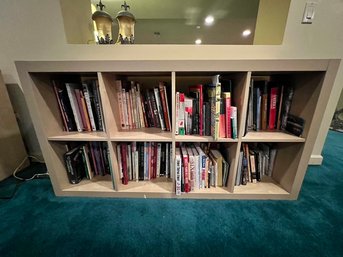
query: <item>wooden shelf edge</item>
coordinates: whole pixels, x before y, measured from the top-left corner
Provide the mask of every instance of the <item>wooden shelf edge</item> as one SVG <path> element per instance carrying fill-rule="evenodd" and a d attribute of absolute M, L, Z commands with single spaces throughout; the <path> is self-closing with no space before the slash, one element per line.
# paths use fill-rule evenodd
<path fill-rule="evenodd" d="M 250 131 L 243 137 L 242 138 L 242 142 L 285 142 L 298 143 L 302 143 L 306 141 L 305 138 L 303 138 L 280 131 L 260 131 L 256 132 L 254 131 Z"/>

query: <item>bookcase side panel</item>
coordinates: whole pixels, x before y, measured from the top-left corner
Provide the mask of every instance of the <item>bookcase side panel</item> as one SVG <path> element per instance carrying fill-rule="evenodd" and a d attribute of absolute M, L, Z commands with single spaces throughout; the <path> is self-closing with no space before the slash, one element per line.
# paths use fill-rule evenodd
<path fill-rule="evenodd" d="M 324 108 L 329 100 L 339 66 L 341 60 L 330 60 L 327 70 L 325 74 L 320 94 L 316 103 L 311 107 L 315 109 L 314 110 L 312 121 L 309 128 L 307 132 L 306 142 L 301 157 L 300 161 L 298 164 L 294 182 L 291 193 L 293 198 L 297 198 L 301 188 L 311 155 L 314 146 L 320 127 L 321 122 L 325 111 L 325 108 Z"/>

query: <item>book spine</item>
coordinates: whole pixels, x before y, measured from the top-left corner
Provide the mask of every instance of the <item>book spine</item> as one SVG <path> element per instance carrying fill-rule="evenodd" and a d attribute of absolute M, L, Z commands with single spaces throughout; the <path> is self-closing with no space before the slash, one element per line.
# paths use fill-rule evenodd
<path fill-rule="evenodd" d="M 144 143 L 139 142 L 138 145 L 139 143 L 139 177 L 138 177 L 140 181 L 143 181 L 145 176 L 145 172 L 144 174 L 145 168 L 145 156 L 144 158 L 145 152 Z"/>
<path fill-rule="evenodd" d="M 116 92 L 117 98 L 119 109 L 120 122 L 121 126 L 122 129 L 126 129 L 125 119 L 124 106 L 125 106 L 123 102 L 122 91 L 122 84 L 121 80 L 116 80 Z"/>
<path fill-rule="evenodd" d="M 226 94 L 225 103 L 225 129 L 226 135 L 225 133 L 226 138 L 232 138 L 231 127 L 231 94 L 229 93 Z"/>
<path fill-rule="evenodd" d="M 294 93 L 294 89 L 292 87 L 288 87 L 286 91 L 285 97 L 282 109 L 281 125 L 281 129 L 284 130 L 286 129 L 287 124 L 287 120 L 291 105 Z"/>
<path fill-rule="evenodd" d="M 219 126 L 219 137 L 224 138 L 226 137 L 226 133 L 225 114 L 225 99 L 221 98 L 220 101 L 220 109 Z"/>
<path fill-rule="evenodd" d="M 69 99 L 74 117 L 77 129 L 80 132 L 82 132 L 82 122 L 81 117 L 77 103 L 76 97 L 74 91 L 72 87 L 67 82 L 66 87 Z"/>
<path fill-rule="evenodd" d="M 277 130 L 280 130 L 281 126 L 281 114 L 282 110 L 283 98 L 284 91 L 284 87 L 282 84 L 281 89 L 279 100 L 279 102 L 278 106 L 279 104 L 277 111 L 277 123 L 276 121 L 277 125 L 276 126 Z"/>
<path fill-rule="evenodd" d="M 146 109 L 146 105 L 145 102 L 144 97 L 141 93 L 140 95 L 141 107 L 142 111 L 144 126 L 145 127 L 149 127 L 148 116 L 148 112 L 147 114 L 148 109 Z"/>
<path fill-rule="evenodd" d="M 161 125 L 161 129 L 164 130 L 166 130 L 165 118 L 164 117 L 162 105 L 160 95 L 159 90 L 158 88 L 154 88 L 154 93 L 156 104 L 158 116 Z"/>
<path fill-rule="evenodd" d="M 231 121 L 232 133 L 232 137 L 233 139 L 237 139 L 238 135 L 237 137 L 237 129 L 238 131 L 237 124 L 237 107 L 233 106 L 231 106 Z"/>
<path fill-rule="evenodd" d="M 77 107 L 79 111 L 81 119 L 81 123 L 80 125 L 82 126 L 82 130 L 88 130 L 87 128 L 87 124 L 84 111 L 83 112 L 83 107 L 81 102 L 81 98 L 80 91 L 79 89 L 74 89 L 74 92 L 76 97 Z"/>
<path fill-rule="evenodd" d="M 184 111 L 185 109 L 185 134 L 188 135 L 192 134 L 192 124 L 193 106 L 193 99 L 191 98 L 185 97 L 184 106 L 185 106 Z"/>
<path fill-rule="evenodd" d="M 96 109 L 97 116 L 99 124 L 99 131 L 103 131 L 105 130 L 104 121 L 102 110 L 101 98 L 100 95 L 98 82 L 99 81 L 95 80 L 93 86 L 93 92 Z"/>
<path fill-rule="evenodd" d="M 63 90 L 59 90 L 56 85 L 56 82 L 53 80 L 52 82 L 54 90 L 55 95 L 59 106 L 61 116 L 63 121 L 64 129 L 64 130 L 69 131 L 70 131 L 69 127 L 67 123 L 67 115 L 64 106 L 62 104 L 62 99 L 61 95 L 63 95 L 58 92 Z"/>
<path fill-rule="evenodd" d="M 148 92 L 149 94 L 152 108 L 154 120 L 155 122 L 155 127 L 160 128 L 161 128 L 162 125 L 159 117 L 159 112 L 157 106 L 156 100 L 154 94 L 154 88 L 153 90 Z"/>
<path fill-rule="evenodd" d="M 182 174 L 181 173 L 181 159 L 180 150 L 178 149 L 176 149 L 175 158 L 175 189 L 176 195 L 181 195 L 181 182 L 182 184 L 181 178 Z"/>
<path fill-rule="evenodd" d="M 277 87 L 273 87 L 272 89 L 271 87 L 270 100 L 269 118 L 269 129 L 275 129 L 276 119 L 276 115 L 277 109 L 276 111 L 277 99 L 278 89 Z"/>
<path fill-rule="evenodd" d="M 179 135 L 185 135 L 185 97 L 184 93 L 179 93 L 179 99 L 180 103 L 179 114 L 178 126 L 179 128 Z"/>
<path fill-rule="evenodd" d="M 178 135 L 179 133 L 179 121 L 180 105 L 180 93 L 178 92 L 176 92 L 175 99 L 176 97 L 175 102 L 176 100 L 175 107 L 175 135 Z"/>
<path fill-rule="evenodd" d="M 214 138 L 216 141 L 219 137 L 220 125 L 220 111 L 221 93 L 221 85 L 219 82 L 217 85 L 216 83 L 215 90 L 216 94 L 215 95 L 215 102 L 216 106 L 215 113 L 215 125 Z"/>
<path fill-rule="evenodd" d="M 119 171 L 120 179 L 123 179 L 123 169 L 122 164 L 121 149 L 121 144 L 118 144 L 116 147 L 117 153 L 117 157 L 118 167 Z"/>
<path fill-rule="evenodd" d="M 190 192 L 189 172 L 189 158 L 185 147 L 182 147 L 182 154 L 184 170 L 184 186 L 185 192 Z"/>
<path fill-rule="evenodd" d="M 88 131 L 92 131 L 91 123 L 90 120 L 86 102 L 83 92 L 80 89 L 81 102 L 82 106 L 82 110 L 84 114 L 86 123 L 86 130 Z"/>
<path fill-rule="evenodd" d="M 129 122 L 128 105 L 127 101 L 126 92 L 124 88 L 122 90 L 122 97 L 124 113 L 122 114 L 124 114 L 124 118 L 125 128 L 128 129 L 129 129 Z"/>
<path fill-rule="evenodd" d="M 143 106 L 141 98 L 140 85 L 138 82 L 136 85 L 136 97 L 137 105 L 139 116 L 140 127 L 144 128 L 145 126 L 146 128 L 145 124 L 143 110 Z"/>
<path fill-rule="evenodd" d="M 266 87 L 263 91 L 261 107 L 261 128 L 262 130 L 266 130 L 267 128 L 267 121 L 268 103 L 268 98 L 267 89 Z"/>
<path fill-rule="evenodd" d="M 88 86 L 85 82 L 83 85 L 83 89 L 84 97 L 86 104 L 88 113 L 91 126 L 92 130 L 92 131 L 96 131 L 96 127 L 93 113 L 91 105 L 90 97 L 89 92 Z"/>
<path fill-rule="evenodd" d="M 159 84 L 159 88 L 162 104 L 162 106 L 166 128 L 167 131 L 171 131 L 171 125 L 169 113 L 168 101 L 167 100 L 166 88 L 164 84 L 162 83 Z"/>
<path fill-rule="evenodd" d="M 157 143 L 157 147 L 156 160 L 156 177 L 160 177 L 161 163 L 161 143 Z"/>
<path fill-rule="evenodd" d="M 123 172 L 123 176 L 122 183 L 125 185 L 129 184 L 128 183 L 128 174 L 127 157 L 127 144 L 125 143 L 121 145 L 121 152 L 122 160 Z"/>

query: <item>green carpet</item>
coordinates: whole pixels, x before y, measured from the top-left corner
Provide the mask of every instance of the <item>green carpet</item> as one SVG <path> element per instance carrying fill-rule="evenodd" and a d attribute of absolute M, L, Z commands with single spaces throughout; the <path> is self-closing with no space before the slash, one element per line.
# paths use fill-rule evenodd
<path fill-rule="evenodd" d="M 323 151 L 324 159 L 323 166 L 309 167 L 299 199 L 295 201 L 232 201 L 200 200 L 122 199 L 94 198 L 67 198 L 55 197 L 49 179 L 38 179 L 20 184 L 14 198 L 9 200 L 0 200 L 0 256 L 100 256 L 189 256 L 193 257 L 202 256 L 304 256 L 308 257 L 319 256 L 343 256 L 343 195 L 342 191 L 343 173 L 343 134 L 330 131 Z"/>

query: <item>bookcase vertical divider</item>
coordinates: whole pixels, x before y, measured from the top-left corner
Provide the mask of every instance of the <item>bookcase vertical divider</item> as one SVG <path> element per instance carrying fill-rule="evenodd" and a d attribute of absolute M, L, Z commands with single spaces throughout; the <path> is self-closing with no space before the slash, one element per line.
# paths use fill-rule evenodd
<path fill-rule="evenodd" d="M 116 143 L 113 142 L 109 140 L 108 143 L 109 151 L 111 160 L 112 172 L 112 179 L 115 191 L 119 191 L 119 183 L 121 183 L 120 180 L 120 176 L 118 168 L 118 163 L 116 149 Z"/>
<path fill-rule="evenodd" d="M 171 176 L 173 184 L 175 185 L 175 153 L 176 149 L 175 138 L 175 126 L 176 118 L 175 105 L 176 97 L 175 99 L 176 91 L 176 73 L 173 71 L 171 74 L 171 103 L 172 109 L 171 107 L 170 113 L 172 117 L 171 122 L 172 122 L 171 126 L 172 140 L 172 154 L 171 171 Z M 175 187 L 173 187 L 173 191 L 175 194 Z"/>

